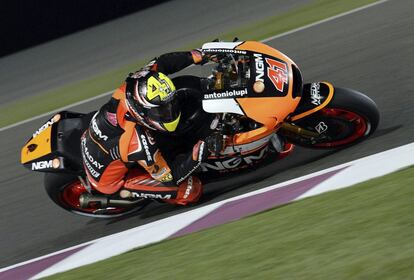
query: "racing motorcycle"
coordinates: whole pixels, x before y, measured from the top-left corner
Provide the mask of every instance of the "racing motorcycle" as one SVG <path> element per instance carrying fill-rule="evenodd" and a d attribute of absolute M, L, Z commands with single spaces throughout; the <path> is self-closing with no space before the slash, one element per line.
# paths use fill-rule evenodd
<path fill-rule="evenodd" d="M 278 158 L 288 154 L 295 145 L 311 148 L 324 149 L 338 149 L 357 143 L 372 134 L 377 128 L 379 121 L 379 111 L 374 101 L 365 95 L 352 89 L 337 87 L 328 82 L 315 82 L 304 84 L 301 72 L 296 64 L 288 57 L 276 49 L 256 41 L 237 42 L 211 42 L 203 45 L 202 50 L 211 61 L 207 65 L 211 69 L 202 93 L 203 97 L 201 104 L 204 111 L 215 116 L 213 130 L 225 140 L 220 152 L 203 163 L 199 172 L 204 181 L 221 174 L 234 174 L 241 170 L 257 166 L 266 158 L 271 158 L 270 143 L 275 132 L 285 140 L 285 151 L 278 153 Z M 21 150 L 21 163 L 27 168 L 33 171 L 45 172 L 44 186 L 49 197 L 59 206 L 73 213 L 89 216 L 105 218 L 121 216 L 141 209 L 157 197 L 122 198 L 117 195 L 108 196 L 98 193 L 88 184 L 82 163 L 80 148 L 80 137 L 87 128 L 95 112 L 87 114 L 64 111 L 55 115 L 36 131 Z M 154 181 L 147 172 L 137 167 L 131 171 L 130 179 L 144 185 L 152 185 L 159 182 Z"/>

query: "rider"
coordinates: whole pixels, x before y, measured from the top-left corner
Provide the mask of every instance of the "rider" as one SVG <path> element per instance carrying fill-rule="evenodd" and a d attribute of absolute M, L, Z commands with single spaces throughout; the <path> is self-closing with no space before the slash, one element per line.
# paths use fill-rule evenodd
<path fill-rule="evenodd" d="M 156 198 L 162 199 L 170 203 L 184 205 L 197 202 L 202 193 L 202 184 L 198 178 L 191 175 L 209 155 L 206 142 L 199 139 L 208 139 L 209 127 L 212 120 L 210 116 L 202 112 L 197 104 L 201 100 L 197 95 L 201 87 L 202 79 L 192 76 L 181 76 L 172 80 L 166 76 L 179 71 L 193 64 L 202 64 L 203 56 L 199 50 L 188 52 L 177 52 L 165 54 L 151 61 L 142 69 L 129 75 L 125 82 L 113 93 L 112 97 L 92 118 L 89 128 L 81 137 L 81 149 L 83 162 L 89 182 L 99 192 L 110 195 L 118 193 L 123 198 L 133 197 Z M 132 167 L 137 165 L 143 167 L 153 179 L 143 176 L 139 177 Z M 187 146 L 186 153 L 179 149 Z M 177 154 L 177 150 L 184 153 Z"/>

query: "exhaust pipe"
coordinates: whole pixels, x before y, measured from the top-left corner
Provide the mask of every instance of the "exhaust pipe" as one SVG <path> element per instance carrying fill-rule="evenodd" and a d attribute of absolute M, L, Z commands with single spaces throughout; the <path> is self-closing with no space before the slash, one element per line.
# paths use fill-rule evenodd
<path fill-rule="evenodd" d="M 100 208 L 115 207 L 130 207 L 142 202 L 142 200 L 138 200 L 130 201 L 132 200 L 115 199 L 111 199 L 103 195 L 94 195 L 87 193 L 83 193 L 79 198 L 80 207 L 83 208 L 88 208 L 91 202 L 92 203 L 99 203 L 100 207 Z"/>

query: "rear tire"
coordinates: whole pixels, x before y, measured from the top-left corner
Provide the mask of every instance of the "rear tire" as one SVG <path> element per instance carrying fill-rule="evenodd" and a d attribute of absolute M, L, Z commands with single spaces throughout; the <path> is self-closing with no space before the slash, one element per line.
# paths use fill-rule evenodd
<path fill-rule="evenodd" d="M 141 210 L 148 203 L 132 208 L 117 208 L 111 209 L 106 213 L 94 213 L 93 211 L 99 208 L 87 208 L 85 209 L 81 208 L 78 200 L 80 194 L 86 192 L 85 188 L 81 185 L 77 176 L 69 174 L 46 173 L 44 177 L 44 183 L 45 189 L 48 195 L 53 202 L 62 208 L 72 213 L 85 216 L 97 218 L 114 218 L 124 216 Z"/>
<path fill-rule="evenodd" d="M 365 95 L 355 90 L 343 88 L 335 88 L 335 93 L 333 98 L 329 104 L 324 108 L 317 112 L 295 122 L 294 124 L 309 131 L 318 132 L 320 136 L 313 138 L 304 137 L 300 135 L 288 133 L 284 134 L 288 141 L 301 146 L 312 148 L 324 149 L 341 148 L 352 145 L 366 138 L 374 132 L 378 126 L 380 117 L 379 111 L 374 101 Z"/>

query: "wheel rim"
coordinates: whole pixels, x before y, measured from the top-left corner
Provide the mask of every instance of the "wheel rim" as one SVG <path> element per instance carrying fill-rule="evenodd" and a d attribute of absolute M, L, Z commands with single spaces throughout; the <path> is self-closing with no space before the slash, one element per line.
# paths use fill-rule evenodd
<path fill-rule="evenodd" d="M 62 203 L 72 210 L 79 212 L 88 213 L 92 214 L 99 209 L 99 205 L 95 204 L 96 205 L 90 204 L 88 208 L 81 208 L 80 205 L 79 198 L 83 193 L 87 192 L 83 185 L 78 181 L 74 181 L 64 187 L 63 191 L 61 192 L 60 199 Z M 108 215 L 113 215 L 118 214 L 127 211 L 131 209 L 112 207 L 105 213 Z"/>
<path fill-rule="evenodd" d="M 350 130 L 351 134 L 348 135 L 343 138 L 329 142 L 315 144 L 316 147 L 335 147 L 347 145 L 369 134 L 370 130 L 370 125 L 364 117 L 354 112 L 342 109 L 334 108 L 325 108 L 320 111 L 320 114 L 328 119 L 336 120 L 340 123 L 342 120 L 342 126 L 338 124 L 335 128 L 335 133 L 340 135 L 344 130 Z"/>

